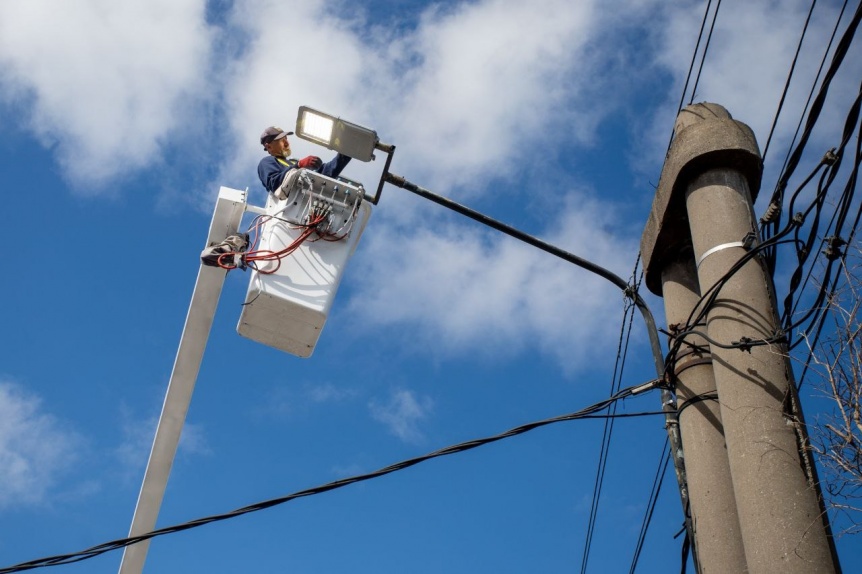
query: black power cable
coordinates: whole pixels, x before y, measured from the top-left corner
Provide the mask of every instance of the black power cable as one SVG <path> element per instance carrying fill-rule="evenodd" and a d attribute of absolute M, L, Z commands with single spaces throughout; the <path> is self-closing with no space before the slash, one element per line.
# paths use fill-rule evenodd
<path fill-rule="evenodd" d="M 682 108 L 688 88 L 689 83 L 691 79 L 693 71 L 706 23 L 710 10 L 712 0 L 708 0 L 704 13 L 700 29 L 694 50 L 693 51 L 691 61 L 678 106 L 677 115 L 679 114 Z M 669 151 L 673 141 L 674 133 L 672 129 L 670 140 L 667 147 L 667 151 Z M 692 94 L 693 99 L 694 94 Z"/>
<path fill-rule="evenodd" d="M 663 481 L 670 459 L 669 443 L 665 440 L 650 495 L 649 500 L 642 524 L 632 562 L 630 567 L 629 574 L 634 574 L 643 548 L 645 539 L 651 522 Z"/>
<path fill-rule="evenodd" d="M 645 384 L 626 388 L 607 399 L 587 407 L 579 411 L 522 425 L 496 435 L 469 441 L 443 448 L 424 455 L 399 462 L 369 473 L 354 476 L 296 492 L 285 496 L 257 503 L 225 513 L 208 516 L 177 525 L 162 528 L 142 535 L 120 539 L 98 545 L 78 552 L 41 558 L 0 569 L 0 574 L 7 574 L 40 568 L 75 563 L 85 560 L 147 540 L 192 529 L 209 524 L 226 520 L 274 507 L 296 499 L 320 494 L 403 470 L 429 460 L 471 450 L 495 442 L 510 438 L 549 425 L 586 418 L 597 418 L 608 416 L 597 414 L 612 403 L 654 388 L 658 385 L 659 381 L 655 380 Z M 639 413 L 638 416 L 653 415 L 658 413 Z"/>
<path fill-rule="evenodd" d="M 817 339 L 828 307 L 824 307 L 825 302 L 830 301 L 838 285 L 837 280 L 841 275 L 836 272 L 835 281 L 831 280 L 833 268 L 837 271 L 843 263 L 846 252 L 841 249 L 844 243 L 848 243 L 843 237 L 844 227 L 855 197 L 855 192 L 862 155 L 862 127 L 859 123 L 860 111 L 862 107 L 862 86 L 848 113 L 841 142 L 838 148 L 831 153 L 833 160 L 821 178 L 813 204 L 805 211 L 806 215 L 814 208 L 815 217 L 803 250 L 797 254 L 798 264 L 791 279 L 790 288 L 785 300 L 783 321 L 785 325 L 784 330 L 788 332 L 812 318 L 811 322 L 804 332 L 808 333 L 819 323 Z M 849 176 L 840 196 L 825 233 L 822 237 L 819 232 L 820 212 L 824 206 L 827 192 L 836 178 L 847 146 L 855 132 L 857 144 Z M 796 310 L 802 300 L 801 296 L 794 301 L 794 296 L 797 291 L 808 255 L 813 251 L 815 240 L 820 237 L 819 247 L 814 261 L 810 264 L 805 281 L 800 290 L 801 294 L 813 273 L 816 259 L 823 255 L 827 256 L 827 262 L 819 283 L 818 293 L 814 302 L 801 318 L 796 318 Z M 850 231 L 851 242 L 855 234 L 859 219 L 858 212 Z"/>
<path fill-rule="evenodd" d="M 718 0 L 713 16 L 712 22 L 710 28 L 705 45 L 698 72 L 692 91 L 691 98 L 689 104 L 693 103 L 695 96 L 708 51 L 718 14 L 721 4 L 721 0 Z"/>
<path fill-rule="evenodd" d="M 808 110 L 822 72 L 836 35 L 839 29 L 840 23 L 849 0 L 845 0 L 837 18 L 819 66 L 804 106 L 786 154 L 780 172 L 782 172 L 786 169 L 790 155 L 793 149 Z"/>
<path fill-rule="evenodd" d="M 605 421 L 595 482 L 592 497 L 591 506 L 581 565 L 581 574 L 586 573 L 598 512 L 613 432 L 617 402 L 609 406 L 610 415 Z M 631 333 L 631 328 L 634 315 L 634 305 L 628 304 L 628 299 L 626 299 L 620 332 L 617 352 L 610 390 L 611 395 L 617 392 L 620 387 L 624 370 Z M 640 261 L 639 253 L 632 275 L 632 281 L 638 289 L 643 276 L 638 281 L 634 281 Z"/>
<path fill-rule="evenodd" d="M 854 38 L 862 17 L 862 2 L 860 2 L 847 28 L 841 37 L 817 95 L 812 103 L 800 141 L 793 150 L 789 157 L 786 167 L 779 176 L 776 186 L 770 201 L 770 206 L 774 205 L 780 208 L 783 204 L 784 193 L 790 178 L 797 168 L 814 127 L 818 120 L 823 108 L 830 85 L 847 54 Z M 775 218 L 764 226 L 764 233 L 767 238 L 778 229 L 780 225 L 781 214 L 778 210 Z M 767 253 L 767 263 L 769 271 L 774 274 L 775 266 L 775 251 Z"/>
<path fill-rule="evenodd" d="M 771 140 L 784 104 L 801 49 L 816 3 L 817 0 L 813 0 L 807 16 L 787 78 L 776 111 L 770 131 L 762 155 L 762 160 L 765 162 Z"/>

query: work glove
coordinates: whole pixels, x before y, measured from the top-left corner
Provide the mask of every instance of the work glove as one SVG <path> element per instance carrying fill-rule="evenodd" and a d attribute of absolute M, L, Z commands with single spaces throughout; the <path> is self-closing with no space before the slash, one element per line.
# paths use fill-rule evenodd
<path fill-rule="evenodd" d="M 320 157 L 314 156 L 308 156 L 298 161 L 299 168 L 305 168 L 315 170 L 322 166 L 322 161 Z"/>

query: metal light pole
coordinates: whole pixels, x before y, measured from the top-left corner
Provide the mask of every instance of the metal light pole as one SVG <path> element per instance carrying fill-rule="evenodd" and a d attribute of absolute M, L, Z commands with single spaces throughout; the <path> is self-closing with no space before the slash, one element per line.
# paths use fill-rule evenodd
<path fill-rule="evenodd" d="M 129 534 L 130 538 L 148 533 L 154 529 L 188 410 L 227 270 L 203 265 L 200 267 L 167 390 Z M 237 233 L 242 216 L 246 209 L 246 192 L 222 187 L 219 193 L 209 231 L 206 246 L 214 245 Z M 142 572 L 149 545 L 149 539 L 125 547 L 119 571 L 120 574 L 138 574 Z"/>

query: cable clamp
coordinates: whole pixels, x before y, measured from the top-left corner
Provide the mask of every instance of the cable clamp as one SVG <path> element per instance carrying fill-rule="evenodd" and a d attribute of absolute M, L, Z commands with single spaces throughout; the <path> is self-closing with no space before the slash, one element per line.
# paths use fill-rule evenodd
<path fill-rule="evenodd" d="M 754 345 L 755 341 L 751 338 L 746 336 L 742 336 L 739 341 L 732 342 L 732 345 L 740 349 L 741 351 L 751 353 L 751 350 Z"/>
<path fill-rule="evenodd" d="M 842 248 L 848 242 L 839 236 L 829 236 L 831 237 L 826 237 L 824 241 L 828 244 L 827 249 L 823 252 L 829 261 L 833 261 L 843 256 Z"/>
<path fill-rule="evenodd" d="M 651 390 L 657 387 L 662 381 L 662 379 L 655 379 L 648 382 L 631 388 L 630 393 L 632 395 L 636 395 L 646 391 Z"/>
<path fill-rule="evenodd" d="M 836 148 L 832 148 L 827 151 L 821 161 L 822 164 L 829 165 L 834 165 L 838 161 L 839 157 L 836 151 Z"/>

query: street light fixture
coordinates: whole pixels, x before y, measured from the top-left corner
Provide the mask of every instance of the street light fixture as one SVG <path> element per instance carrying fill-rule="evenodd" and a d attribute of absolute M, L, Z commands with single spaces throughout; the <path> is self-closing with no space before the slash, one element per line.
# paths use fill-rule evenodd
<path fill-rule="evenodd" d="M 375 131 L 318 111 L 303 105 L 299 110 L 296 127 L 296 136 L 318 144 L 330 149 L 364 162 L 370 161 L 374 159 L 373 153 L 379 141 Z"/>
<path fill-rule="evenodd" d="M 372 130 L 305 106 L 301 106 L 298 113 L 295 132 L 298 137 L 323 146 L 329 149 L 367 163 L 375 159 L 373 151 L 378 150 L 387 154 L 387 158 L 377 190 L 374 196 L 366 197 L 372 204 L 377 205 L 390 166 L 395 146 L 380 142 L 376 132 Z"/>

